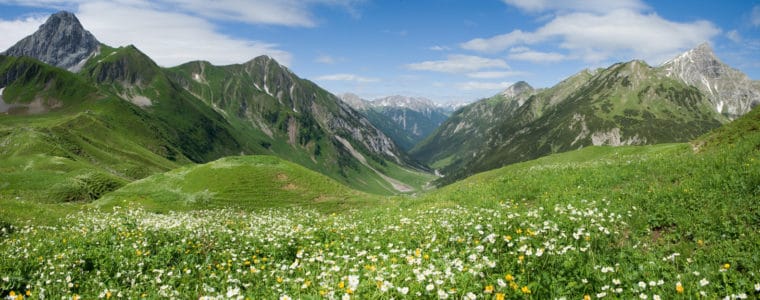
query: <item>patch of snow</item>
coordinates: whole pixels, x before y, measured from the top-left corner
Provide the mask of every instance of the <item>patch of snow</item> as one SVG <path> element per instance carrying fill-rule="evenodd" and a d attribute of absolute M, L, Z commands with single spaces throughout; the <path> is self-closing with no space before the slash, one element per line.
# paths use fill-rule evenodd
<path fill-rule="evenodd" d="M 3 92 L 5 88 L 5 87 L 1 88 L 0 89 L 0 100 L 2 100 Z"/>
<path fill-rule="evenodd" d="M 724 101 L 720 101 L 717 105 L 716 108 L 717 112 L 720 113 L 723 111 L 723 106 L 724 108 L 725 103 Z"/>
<path fill-rule="evenodd" d="M 201 82 L 201 78 L 199 74 L 197 73 L 193 73 L 193 75 L 192 76 L 195 81 L 200 83 Z"/>

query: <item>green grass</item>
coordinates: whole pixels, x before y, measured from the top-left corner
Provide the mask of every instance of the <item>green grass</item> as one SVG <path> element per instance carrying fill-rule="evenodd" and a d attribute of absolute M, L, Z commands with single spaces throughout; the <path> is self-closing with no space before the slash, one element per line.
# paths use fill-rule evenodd
<path fill-rule="evenodd" d="M 0 230 L 0 296 L 29 292 L 30 297 L 136 298 L 201 297 L 272 299 L 282 297 L 309 299 L 350 297 L 359 299 L 434 298 L 536 299 L 637 298 L 687 299 L 760 296 L 760 209 L 760 135 L 756 131 L 755 113 L 699 140 L 709 141 L 696 153 L 690 144 L 669 144 L 641 147 L 591 147 L 492 170 L 423 195 L 386 198 L 355 192 L 326 177 L 280 159 L 264 156 L 230 157 L 203 165 L 185 167 L 132 183 L 83 209 L 79 204 L 51 205 L 2 199 Z M 19 221 L 27 214 L 48 214 L 58 222 L 29 215 L 30 222 Z"/>
<path fill-rule="evenodd" d="M 150 210 L 164 212 L 182 210 L 221 208 L 254 209 L 297 206 L 318 209 L 324 211 L 333 211 L 373 204 L 380 201 L 379 197 L 353 190 L 325 176 L 290 162 L 271 156 L 248 156 L 244 157 L 229 157 L 205 164 L 188 166 L 152 176 L 132 183 L 93 203 L 96 207 L 108 207 L 138 204 Z"/>

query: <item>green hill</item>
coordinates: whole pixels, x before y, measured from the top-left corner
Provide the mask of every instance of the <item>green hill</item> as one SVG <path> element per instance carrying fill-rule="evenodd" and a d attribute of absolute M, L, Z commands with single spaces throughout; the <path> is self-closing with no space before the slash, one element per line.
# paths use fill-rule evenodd
<path fill-rule="evenodd" d="M 369 205 L 380 198 L 351 189 L 323 175 L 293 163 L 271 156 L 262 156 L 227 157 L 206 164 L 187 166 L 164 173 L 155 175 L 129 184 L 95 202 L 94 205 L 99 207 L 138 204 L 155 211 L 167 211 L 222 208 L 252 209 L 278 207 L 312 207 L 324 210 L 334 210 Z"/>

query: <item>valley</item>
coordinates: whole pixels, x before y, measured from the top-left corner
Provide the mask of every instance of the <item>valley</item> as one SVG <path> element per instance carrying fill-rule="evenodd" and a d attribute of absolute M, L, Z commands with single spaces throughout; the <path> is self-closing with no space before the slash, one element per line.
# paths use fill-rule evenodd
<path fill-rule="evenodd" d="M 113 47 L 100 42 L 68 11 L 51 15 L 37 31 L 0 54 L 0 297 L 4 299 L 183 298 L 216 299 L 666 299 L 760 298 L 760 209 L 760 83 L 720 61 L 709 44 L 701 44 L 655 67 L 639 59 L 578 72 L 549 87 L 537 88 L 522 80 L 511 84 L 496 95 L 464 105 L 443 105 L 427 98 L 396 95 L 367 100 L 351 92 L 337 96 L 266 54 L 236 64 L 216 65 L 202 59 L 164 68 L 135 45 Z"/>

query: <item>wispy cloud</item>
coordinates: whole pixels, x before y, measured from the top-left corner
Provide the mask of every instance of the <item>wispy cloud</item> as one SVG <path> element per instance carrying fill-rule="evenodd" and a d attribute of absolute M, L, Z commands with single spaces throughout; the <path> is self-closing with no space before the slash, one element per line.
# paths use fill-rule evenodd
<path fill-rule="evenodd" d="M 446 46 L 435 45 L 430 47 L 427 49 L 434 51 L 446 51 L 450 50 L 450 48 Z"/>
<path fill-rule="evenodd" d="M 481 90 L 502 90 L 507 88 L 513 84 L 510 82 L 488 82 L 471 81 L 457 84 L 457 88 L 464 91 Z"/>
<path fill-rule="evenodd" d="M 462 48 L 476 51 L 493 53 L 503 51 L 511 47 L 527 45 L 548 44 L 570 51 L 573 56 L 589 62 L 596 62 L 620 55 L 642 58 L 651 62 L 657 63 L 682 51 L 709 40 L 722 31 L 708 21 L 699 21 L 684 23 L 675 22 L 664 19 L 656 14 L 644 14 L 631 10 L 616 10 L 603 14 L 581 12 L 571 13 L 557 16 L 534 32 L 527 32 L 518 30 L 488 38 L 480 38 L 471 40 L 462 44 Z M 559 59 L 559 55 L 554 55 L 549 58 Z M 525 55 L 529 58 L 537 55 Z"/>
<path fill-rule="evenodd" d="M 482 72 L 475 72 L 466 74 L 466 76 L 470 78 L 481 79 L 493 79 L 511 77 L 517 76 L 521 76 L 526 74 L 525 72 L 515 71 L 484 71 Z"/>
<path fill-rule="evenodd" d="M 528 61 L 536 63 L 548 63 L 561 61 L 567 58 L 565 55 L 559 53 L 553 52 L 543 52 L 531 50 L 527 48 L 523 47 L 518 47 L 510 50 L 510 54 L 508 56 L 509 59 L 514 60 Z"/>
<path fill-rule="evenodd" d="M 753 26 L 758 27 L 760 26 L 760 5 L 755 5 L 752 10 L 750 18 L 751 18 L 751 21 L 750 21 Z"/>
<path fill-rule="evenodd" d="M 358 75 L 352 74 L 343 73 L 339 74 L 335 74 L 327 75 L 320 76 L 315 79 L 318 81 L 342 81 L 362 83 L 379 82 L 380 80 L 376 78 L 364 77 Z"/>
<path fill-rule="evenodd" d="M 485 69 L 502 68 L 507 68 L 509 67 L 504 60 L 487 58 L 477 56 L 463 55 L 450 55 L 444 60 L 426 61 L 417 63 L 407 64 L 406 67 L 411 70 L 430 71 L 449 73 L 458 73 L 473 72 Z"/>
<path fill-rule="evenodd" d="M 66 0 L 10 0 L 5 2 L 20 5 L 38 7 L 53 7 L 61 9 L 74 9 L 82 5 L 100 2 L 123 5 L 145 9 L 179 13 L 197 16 L 206 19 L 211 19 L 242 22 L 252 24 L 263 24 L 300 27 L 312 27 L 318 25 L 317 19 L 310 13 L 315 6 L 327 6 L 343 8 L 346 12 L 356 17 L 358 13 L 355 7 L 365 0 L 279 0 L 275 1 L 267 0 L 217 0 L 213 1 L 201 0 L 132 0 L 110 1 Z"/>
<path fill-rule="evenodd" d="M 546 0 L 503 0 L 504 3 L 514 6 L 524 11 L 535 13 L 539 13 L 547 11 L 583 11 L 603 13 L 618 9 L 639 10 L 647 8 L 646 4 L 638 0 L 616 0 L 612 1 L 606 0 L 564 0 L 560 1 Z"/>
<path fill-rule="evenodd" d="M 331 56 L 327 55 L 319 55 L 314 61 L 318 63 L 325 64 L 334 64 L 336 61 L 336 59 Z"/>

